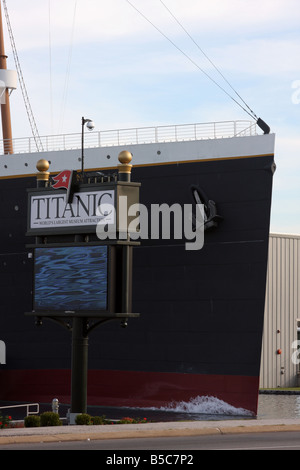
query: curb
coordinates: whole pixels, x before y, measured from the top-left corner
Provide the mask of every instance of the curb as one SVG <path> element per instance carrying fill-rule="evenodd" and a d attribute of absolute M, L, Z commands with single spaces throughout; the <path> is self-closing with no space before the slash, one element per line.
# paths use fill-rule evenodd
<path fill-rule="evenodd" d="M 230 426 L 211 426 L 212 423 L 206 427 L 204 424 L 199 427 L 189 427 L 182 423 L 183 427 L 177 428 L 168 427 L 168 429 L 160 428 L 152 429 L 145 429 L 146 424 L 141 425 L 141 427 L 130 430 L 118 429 L 110 430 L 98 429 L 84 429 L 60 432 L 56 429 L 50 428 L 46 428 L 42 431 L 30 431 L 28 427 L 23 435 L 19 428 L 15 434 L 11 432 L 6 436 L 0 432 L 0 445 L 33 443 L 50 442 L 48 443 L 59 442 L 95 440 L 119 439 L 165 437 L 194 436 L 224 434 L 237 434 L 273 432 L 300 432 L 300 424 L 258 424 L 251 425 L 243 424 Z M 4 433 L 9 431 L 5 429 Z"/>

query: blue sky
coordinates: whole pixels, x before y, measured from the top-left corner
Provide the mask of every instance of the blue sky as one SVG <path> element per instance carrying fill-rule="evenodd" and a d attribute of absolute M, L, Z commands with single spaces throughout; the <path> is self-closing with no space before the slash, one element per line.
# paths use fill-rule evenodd
<path fill-rule="evenodd" d="M 40 135 L 80 132 L 81 116 L 92 118 L 98 130 L 225 120 L 249 119 L 248 115 L 212 82 L 124 0 L 7 0 L 11 24 L 30 101 Z M 167 6 L 199 45 L 222 72 L 255 113 L 267 122 L 276 134 L 276 158 L 277 170 L 275 174 L 271 227 L 272 232 L 300 234 L 300 0 L 163 0 L 130 0 L 137 8 L 181 49 L 232 94 L 232 90 L 222 80 L 196 46 L 174 20 L 162 3 Z M 20 88 L 11 95 L 11 102 L 14 137 L 31 136 Z M 5 32 L 8 68 L 15 69 L 9 38 Z"/>

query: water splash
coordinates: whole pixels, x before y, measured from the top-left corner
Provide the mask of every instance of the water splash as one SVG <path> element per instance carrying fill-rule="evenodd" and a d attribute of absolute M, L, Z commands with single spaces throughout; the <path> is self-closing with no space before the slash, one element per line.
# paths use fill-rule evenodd
<path fill-rule="evenodd" d="M 253 414 L 248 410 L 241 408 L 237 408 L 215 397 L 209 396 L 198 396 L 193 398 L 188 402 L 182 401 L 176 402 L 172 402 L 165 406 L 159 407 L 152 407 L 138 408 L 140 409 L 152 411 L 155 415 L 157 414 L 167 416 L 169 413 L 180 418 L 184 418 L 184 417 L 198 420 L 231 418 L 233 419 L 239 417 L 253 417 Z"/>
<path fill-rule="evenodd" d="M 214 415 L 239 416 L 252 416 L 251 412 L 242 408 L 236 408 L 221 400 L 215 397 L 209 396 L 198 396 L 193 398 L 188 402 L 181 401 L 179 402 L 173 402 L 164 407 L 158 408 L 162 411 L 169 411 L 179 413 L 195 414 Z"/>

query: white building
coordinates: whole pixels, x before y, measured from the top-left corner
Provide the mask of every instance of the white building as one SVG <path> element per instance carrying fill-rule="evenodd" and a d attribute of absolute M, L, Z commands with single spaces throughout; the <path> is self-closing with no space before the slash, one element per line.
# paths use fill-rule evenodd
<path fill-rule="evenodd" d="M 278 234 L 270 234 L 268 267 L 264 325 L 260 381 L 260 388 L 294 387 L 299 385 L 297 374 L 299 370 L 300 355 L 297 351 L 297 340 L 300 346 L 300 235 Z"/>

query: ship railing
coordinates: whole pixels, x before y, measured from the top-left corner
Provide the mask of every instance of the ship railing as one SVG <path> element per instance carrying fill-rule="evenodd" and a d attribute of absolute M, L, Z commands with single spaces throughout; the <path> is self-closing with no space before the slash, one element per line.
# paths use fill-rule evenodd
<path fill-rule="evenodd" d="M 226 121 L 165 126 L 134 128 L 85 132 L 85 148 L 109 147 L 112 146 L 176 142 L 235 137 L 249 136 L 257 134 L 256 123 L 244 120 Z M 74 134 L 52 135 L 40 137 L 38 143 L 33 137 L 13 139 L 13 149 L 15 154 L 26 153 L 61 151 L 76 149 L 81 149 L 81 133 Z M 0 154 L 4 154 L 4 143 L 2 139 L 0 142 Z"/>
<path fill-rule="evenodd" d="M 24 407 L 26 408 L 26 416 L 32 415 L 35 414 L 39 414 L 39 404 L 37 403 L 33 403 L 31 404 L 27 404 L 13 405 L 2 407 L 0 407 L 0 413 L 2 409 L 3 410 L 7 410 Z M 31 411 L 30 408 L 31 407 L 36 407 L 35 411 Z"/>

